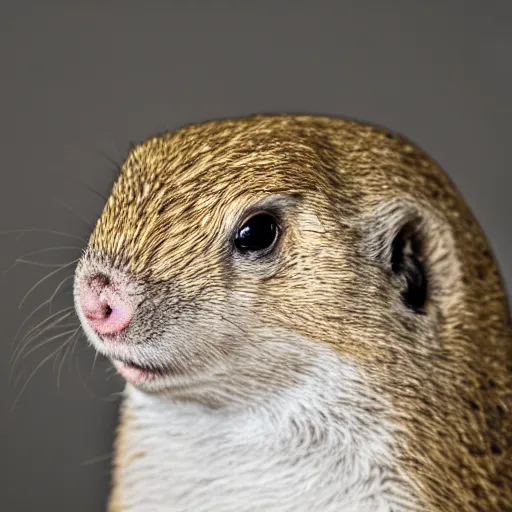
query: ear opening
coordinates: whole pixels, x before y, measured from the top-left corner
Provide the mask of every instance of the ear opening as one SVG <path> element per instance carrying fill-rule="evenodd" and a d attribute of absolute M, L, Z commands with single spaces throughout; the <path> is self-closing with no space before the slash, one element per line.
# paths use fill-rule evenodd
<path fill-rule="evenodd" d="M 398 288 L 402 303 L 408 310 L 420 315 L 426 314 L 432 302 L 442 310 L 454 302 L 461 290 L 460 266 L 452 233 L 448 224 L 427 208 L 410 202 L 393 200 L 384 202 L 377 206 L 366 221 L 364 230 L 367 234 L 365 241 L 366 248 L 370 253 L 370 257 L 383 267 Z"/>
<path fill-rule="evenodd" d="M 405 306 L 417 313 L 424 314 L 429 295 L 430 289 L 428 277 L 424 259 L 424 246 L 418 226 L 414 220 L 410 220 L 397 232 L 391 242 L 391 251 L 390 264 L 392 273 L 403 282 L 403 288 L 401 291 L 402 300 Z"/>

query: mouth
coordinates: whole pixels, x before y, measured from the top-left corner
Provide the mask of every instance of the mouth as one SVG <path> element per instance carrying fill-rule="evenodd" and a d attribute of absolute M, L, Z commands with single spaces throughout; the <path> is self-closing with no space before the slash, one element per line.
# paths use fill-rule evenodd
<path fill-rule="evenodd" d="M 140 365 L 131 361 L 123 360 L 113 360 L 113 364 L 121 376 L 128 382 L 133 385 L 138 385 L 145 382 L 153 381 L 166 376 L 168 372 L 164 369 L 151 366 Z"/>

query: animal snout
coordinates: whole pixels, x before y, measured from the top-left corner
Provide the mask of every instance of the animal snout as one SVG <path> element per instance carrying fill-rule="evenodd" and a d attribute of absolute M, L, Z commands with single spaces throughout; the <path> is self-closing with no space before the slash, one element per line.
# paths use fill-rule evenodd
<path fill-rule="evenodd" d="M 103 275 L 96 275 L 82 284 L 79 296 L 80 304 L 84 317 L 91 328 L 100 335 L 113 335 L 119 333 L 127 327 L 133 318 L 134 311 L 129 296 L 125 287 L 118 283 L 111 282 L 109 278 Z"/>

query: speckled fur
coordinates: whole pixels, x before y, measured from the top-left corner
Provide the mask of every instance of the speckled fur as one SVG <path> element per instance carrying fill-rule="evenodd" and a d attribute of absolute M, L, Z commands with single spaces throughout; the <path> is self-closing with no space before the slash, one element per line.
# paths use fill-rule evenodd
<path fill-rule="evenodd" d="M 434 161 L 408 140 L 379 128 L 347 120 L 306 116 L 255 116 L 249 118 L 208 122 L 154 137 L 131 150 L 77 270 L 77 282 L 86 274 L 113 269 L 126 281 L 137 304 L 137 314 L 118 347 L 108 348 L 87 331 L 92 343 L 107 356 L 125 356 L 141 362 L 168 366 L 174 373 L 157 388 L 128 390 L 117 442 L 111 511 L 182 510 L 201 510 L 202 482 L 188 500 L 177 497 L 173 482 L 188 489 L 204 469 L 198 460 L 197 474 L 186 483 L 173 461 L 185 456 L 190 437 L 181 445 L 175 440 L 196 430 L 204 444 L 218 442 L 201 432 L 198 417 L 221 416 L 224 430 L 211 429 L 227 444 L 225 452 L 203 460 L 215 470 L 210 484 L 213 511 L 218 490 L 220 510 L 250 510 L 227 499 L 237 494 L 214 477 L 237 447 L 244 453 L 244 444 L 228 429 L 240 427 L 232 415 L 257 414 L 243 426 L 254 431 L 254 462 L 238 495 L 247 498 L 251 483 L 263 484 L 266 476 L 284 500 L 281 510 L 293 510 L 290 495 L 301 497 L 311 510 L 331 510 L 322 499 L 331 499 L 332 510 L 414 510 L 487 512 L 512 510 L 511 333 L 509 311 L 503 283 L 485 236 L 450 180 Z M 299 466 L 316 490 L 319 507 L 311 505 L 307 479 L 300 489 L 296 480 L 281 479 L 278 469 L 258 465 L 280 439 L 267 430 L 267 446 L 256 442 L 267 417 L 281 425 L 308 424 L 308 419 L 326 435 L 362 433 L 360 421 L 369 429 L 349 447 L 340 441 L 319 464 Z M 389 248 L 393 235 L 407 222 L 413 222 L 424 243 L 424 258 L 430 286 L 425 315 L 409 311 L 400 300 L 403 283 L 389 271 Z M 230 250 L 232 232 L 251 207 L 275 209 L 281 213 L 282 233 L 275 255 L 247 262 Z M 339 462 L 358 446 L 362 462 L 377 470 L 375 508 L 350 508 L 345 499 L 350 467 Z M 307 442 L 307 427 L 287 437 L 288 461 L 298 454 L 293 443 Z M 329 470 L 341 463 L 338 495 L 332 493 Z M 354 367 L 356 386 L 344 388 L 343 370 Z M 331 378 L 320 394 L 318 387 L 326 359 Z M 259 493 L 252 510 L 274 510 Z M 244 482 L 244 463 L 233 455 L 238 482 Z M 139 508 L 135 507 L 131 485 L 141 489 Z M 364 451 L 378 438 L 381 454 Z M 167 438 L 154 432 L 165 418 Z M 197 415 L 195 423 L 184 421 L 192 407 Z M 144 472 L 145 459 L 154 471 Z"/>

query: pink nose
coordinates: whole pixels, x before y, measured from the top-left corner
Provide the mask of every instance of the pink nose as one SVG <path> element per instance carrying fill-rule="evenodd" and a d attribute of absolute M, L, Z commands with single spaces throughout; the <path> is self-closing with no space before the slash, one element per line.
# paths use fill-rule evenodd
<path fill-rule="evenodd" d="M 100 335 L 109 335 L 118 333 L 127 327 L 131 320 L 134 312 L 128 296 L 125 290 L 120 287 L 116 287 L 106 278 L 101 276 L 97 276 L 87 283 L 84 283 L 80 292 L 80 304 L 84 315 L 90 327 Z"/>

